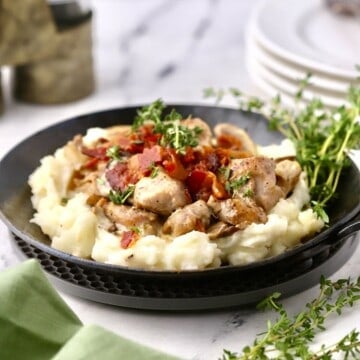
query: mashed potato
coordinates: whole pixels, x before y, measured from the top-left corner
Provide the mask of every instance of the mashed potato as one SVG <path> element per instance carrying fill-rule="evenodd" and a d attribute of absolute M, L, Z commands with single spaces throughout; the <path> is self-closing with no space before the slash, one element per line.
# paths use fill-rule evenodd
<path fill-rule="evenodd" d="M 28 179 L 33 195 L 31 199 L 33 206 L 36 210 L 32 222 L 40 226 L 43 232 L 51 238 L 53 247 L 76 256 L 93 259 L 97 261 L 129 267 L 156 270 L 198 270 L 211 267 L 218 267 L 223 263 L 238 265 L 246 264 L 279 254 L 299 244 L 300 240 L 319 231 L 324 225 L 311 209 L 303 209 L 310 199 L 304 173 L 302 173 L 291 195 L 285 199 L 280 199 L 268 213 L 266 223 L 254 223 L 230 235 L 213 240 L 204 232 L 194 230 L 174 238 L 166 236 L 149 235 L 141 236 L 132 247 L 122 248 L 117 234 L 106 229 L 97 215 L 88 203 L 88 194 L 69 192 L 68 187 L 74 172 L 84 164 L 86 158 L 71 141 L 53 154 L 43 158 L 40 165 Z M 89 131 L 84 143 L 90 146 L 99 136 L 104 137 L 106 134 L 103 129 L 94 129 Z M 276 157 L 276 153 L 284 154 L 281 146 L 272 146 L 269 151 L 272 157 Z M 289 143 L 285 142 L 285 146 L 289 148 Z M 262 148 L 262 153 L 266 152 L 266 148 Z"/>

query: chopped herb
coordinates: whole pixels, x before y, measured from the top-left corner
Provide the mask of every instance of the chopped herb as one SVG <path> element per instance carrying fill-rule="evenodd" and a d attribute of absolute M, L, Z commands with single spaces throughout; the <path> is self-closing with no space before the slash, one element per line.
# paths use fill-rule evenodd
<path fill-rule="evenodd" d="M 130 185 L 123 191 L 118 191 L 110 190 L 109 195 L 109 199 L 114 203 L 119 205 L 120 204 L 124 204 L 127 200 L 130 196 L 131 197 L 134 192 L 135 188 L 135 185 Z"/>
<path fill-rule="evenodd" d="M 107 149 L 106 156 L 113 160 L 120 160 L 120 150 L 118 146 L 117 145 L 113 145 L 115 146 L 112 146 Z"/>
<path fill-rule="evenodd" d="M 130 230 L 139 235 L 141 234 L 141 232 L 140 228 L 136 226 L 132 226 L 131 228 L 130 226 Z"/>
<path fill-rule="evenodd" d="M 99 185 L 101 185 L 101 186 L 106 184 L 106 183 L 105 179 L 101 178 L 97 178 L 96 180 Z"/>
<path fill-rule="evenodd" d="M 185 154 L 187 147 L 194 147 L 198 145 L 198 137 L 202 131 L 202 129 L 198 127 L 191 129 L 181 124 L 180 120 L 184 117 L 174 109 L 167 115 L 163 116 L 163 112 L 166 107 L 160 98 L 151 104 L 142 108 L 138 112 L 132 127 L 133 131 L 137 130 L 146 123 L 152 123 L 154 127 L 153 131 L 162 135 L 160 142 L 161 146 L 168 146 L 174 148 L 178 153 Z"/>
<path fill-rule="evenodd" d="M 151 169 L 150 178 L 154 178 L 158 175 L 159 171 L 159 168 L 153 161 L 149 168 L 150 171 Z"/>
<path fill-rule="evenodd" d="M 171 122 L 165 122 L 160 132 L 162 133 L 161 145 L 165 146 L 169 146 L 175 149 L 179 154 L 185 154 L 187 147 L 194 147 L 198 145 L 198 136 L 202 131 L 202 129 L 198 127 L 191 129 L 185 126 L 181 125 L 179 120 L 175 120 Z"/>
<path fill-rule="evenodd" d="M 221 167 L 220 167 L 218 171 L 219 171 L 220 174 L 226 181 L 229 180 L 229 179 L 231 175 L 231 169 L 228 167 L 223 166 Z"/>
<path fill-rule="evenodd" d="M 161 99 L 157 99 L 157 100 L 150 104 L 150 105 L 142 107 L 141 109 L 137 111 L 137 115 L 132 125 L 132 130 L 135 131 L 145 123 L 147 122 L 151 122 L 155 124 L 161 123 L 161 119 L 164 108 L 165 110 L 165 105 Z"/>
<path fill-rule="evenodd" d="M 60 205 L 64 206 L 67 205 L 67 204 L 69 200 L 68 198 L 61 198 Z"/>
<path fill-rule="evenodd" d="M 244 197 L 253 197 L 254 195 L 254 193 L 252 189 L 249 188 L 245 190 L 243 194 Z"/>
<path fill-rule="evenodd" d="M 246 175 L 244 175 L 236 179 L 231 181 L 227 181 L 225 185 L 226 190 L 231 194 L 235 192 L 234 191 L 238 190 L 238 189 L 247 184 L 250 179 L 250 175 L 248 174 Z"/>

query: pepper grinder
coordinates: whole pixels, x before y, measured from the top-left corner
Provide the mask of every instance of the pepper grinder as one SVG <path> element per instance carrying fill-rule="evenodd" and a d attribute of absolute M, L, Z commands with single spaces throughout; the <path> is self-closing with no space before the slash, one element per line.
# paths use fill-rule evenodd
<path fill-rule="evenodd" d="M 64 103 L 80 99 L 88 95 L 93 91 L 95 86 L 93 68 L 91 26 L 92 13 L 87 1 L 80 1 L 50 0 L 47 5 L 50 10 L 50 17 L 55 27 L 55 35 L 49 39 L 47 45 L 48 51 L 39 59 L 16 66 L 14 73 L 14 95 L 17 99 L 28 102 L 42 104 L 51 104 Z"/>

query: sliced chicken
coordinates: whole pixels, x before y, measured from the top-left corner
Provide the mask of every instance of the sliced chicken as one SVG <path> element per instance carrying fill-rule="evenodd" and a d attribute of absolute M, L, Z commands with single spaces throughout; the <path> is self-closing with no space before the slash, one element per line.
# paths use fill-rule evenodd
<path fill-rule="evenodd" d="M 211 146 L 212 142 L 212 133 L 210 128 L 206 122 L 199 118 L 190 118 L 182 121 L 182 125 L 183 125 L 191 129 L 193 129 L 196 127 L 200 128 L 203 131 L 199 134 L 198 139 L 199 145 L 194 149 L 196 149 L 203 146 Z"/>
<path fill-rule="evenodd" d="M 293 190 L 299 179 L 302 170 L 300 165 L 297 161 L 287 160 L 282 160 L 276 164 L 275 172 L 277 177 L 277 184 L 282 190 L 285 196 Z"/>
<path fill-rule="evenodd" d="M 195 202 L 173 212 L 164 224 L 162 229 L 164 234 L 170 234 L 173 236 L 178 236 L 189 232 L 193 230 L 204 231 L 210 225 L 211 212 L 205 201 L 199 200 Z"/>
<path fill-rule="evenodd" d="M 231 161 L 229 166 L 232 171 L 230 182 L 236 181 L 245 176 L 249 178 L 245 185 L 234 191 L 233 197 L 238 198 L 242 198 L 247 193 L 249 196 L 249 188 L 251 191 L 251 197 L 255 200 L 256 204 L 262 207 L 267 212 L 273 207 L 284 194 L 281 188 L 276 184 L 275 163 L 273 160 L 263 157 L 248 157 L 250 158 L 239 159 L 235 159 Z"/>
<path fill-rule="evenodd" d="M 222 221 L 228 224 L 234 225 L 239 229 L 243 229 L 252 223 L 264 223 L 268 220 L 265 212 L 263 208 L 257 205 L 252 199 L 246 198 L 237 198 L 222 200 L 217 200 L 213 197 L 211 197 L 208 202 L 208 204 L 212 209 L 217 217 Z"/>
<path fill-rule="evenodd" d="M 159 214 L 167 216 L 177 209 L 183 207 L 191 202 L 191 198 L 186 192 L 184 184 L 180 181 L 172 178 L 160 170 L 156 177 L 153 178 L 149 177 L 144 177 L 136 184 L 134 194 L 134 206 Z"/>
<path fill-rule="evenodd" d="M 217 138 L 224 136 L 230 137 L 234 143 L 234 147 L 238 148 L 238 150 L 243 150 L 248 152 L 253 155 L 256 155 L 257 151 L 256 145 L 247 133 L 246 131 L 234 125 L 226 123 L 219 123 L 214 128 L 214 133 Z"/>
<path fill-rule="evenodd" d="M 136 227 L 140 230 L 142 236 L 149 235 L 157 235 L 158 231 L 160 228 L 160 223 L 158 215 L 148 211 L 135 208 L 135 207 L 123 205 L 117 205 L 111 202 L 105 202 L 101 204 L 101 208 L 103 209 L 105 216 L 109 218 L 112 222 L 118 225 L 122 225 L 128 228 Z"/>

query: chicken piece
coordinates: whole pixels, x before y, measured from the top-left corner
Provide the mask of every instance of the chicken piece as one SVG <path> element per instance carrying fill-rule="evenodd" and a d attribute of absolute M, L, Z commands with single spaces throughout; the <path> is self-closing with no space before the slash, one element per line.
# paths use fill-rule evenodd
<path fill-rule="evenodd" d="M 282 160 L 276 164 L 275 171 L 277 178 L 277 184 L 282 190 L 285 196 L 291 192 L 294 188 L 297 183 L 302 170 L 300 165 L 297 161 L 287 160 Z"/>
<path fill-rule="evenodd" d="M 207 229 L 207 233 L 209 237 L 209 239 L 213 240 L 230 235 L 239 229 L 233 225 L 231 225 L 221 221 L 218 222 L 212 225 Z"/>
<path fill-rule="evenodd" d="M 211 140 L 212 142 L 212 133 L 210 128 L 206 122 L 199 118 L 188 118 L 190 119 L 183 120 L 181 124 L 191 129 L 193 129 L 196 127 L 200 128 L 203 131 L 199 134 L 198 139 L 198 146 L 194 148 L 197 150 L 203 146 L 210 146 L 212 145 Z"/>
<path fill-rule="evenodd" d="M 169 216 L 173 211 L 186 205 L 191 202 L 191 198 L 187 193 L 185 189 L 184 184 L 180 181 L 172 178 L 160 170 L 158 174 L 155 178 L 148 177 L 144 177 L 136 184 L 135 188 L 133 201 L 135 206 L 162 215 Z"/>
<path fill-rule="evenodd" d="M 234 125 L 227 123 L 219 123 L 214 128 L 214 135 L 218 138 L 224 135 L 233 138 L 234 142 L 234 146 L 236 146 L 239 150 L 243 150 L 248 152 L 253 155 L 256 155 L 257 151 L 256 145 L 247 133 L 246 131 Z"/>
<path fill-rule="evenodd" d="M 235 159 L 231 161 L 229 166 L 232 171 L 230 182 L 233 182 L 240 179 L 245 176 L 249 178 L 245 185 L 234 191 L 233 197 L 238 198 L 243 198 L 247 193 L 249 196 L 249 190 L 250 188 L 251 197 L 255 200 L 256 204 L 262 207 L 267 212 L 273 207 L 284 194 L 281 188 L 276 184 L 275 163 L 273 160 L 263 157 L 248 157 L 250 158 L 239 159 Z"/>
<path fill-rule="evenodd" d="M 123 205 L 117 205 L 111 202 L 106 202 L 101 204 L 101 207 L 106 217 L 108 217 L 113 223 L 124 226 L 128 228 L 137 227 L 140 231 L 142 236 L 149 235 L 157 235 L 161 225 L 159 220 L 158 215 L 145 210 L 135 208 L 135 207 Z"/>
<path fill-rule="evenodd" d="M 265 212 L 263 208 L 257 205 L 252 199 L 246 198 L 237 198 L 222 200 L 217 200 L 213 197 L 211 197 L 208 202 L 208 204 L 212 209 L 217 217 L 222 221 L 228 224 L 234 225 L 239 229 L 243 229 L 252 223 L 264 223 L 268 220 Z"/>
<path fill-rule="evenodd" d="M 178 236 L 189 232 L 193 230 L 204 231 L 209 226 L 210 222 L 211 212 L 205 201 L 199 200 L 195 202 L 173 212 L 164 224 L 162 229 L 163 233 L 167 234 L 171 234 L 173 236 Z"/>

